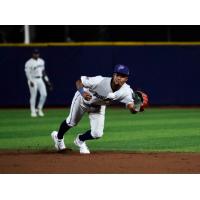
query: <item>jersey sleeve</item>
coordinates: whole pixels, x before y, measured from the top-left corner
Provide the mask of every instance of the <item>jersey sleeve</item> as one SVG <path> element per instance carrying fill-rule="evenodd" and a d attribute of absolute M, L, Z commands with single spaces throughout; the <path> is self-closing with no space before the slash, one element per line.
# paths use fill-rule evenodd
<path fill-rule="evenodd" d="M 134 103 L 134 99 L 133 101 L 132 95 L 127 94 L 123 99 L 122 98 L 120 102 L 125 104 L 126 106 L 131 103 Z"/>
<path fill-rule="evenodd" d="M 103 77 L 101 76 L 89 77 L 85 76 L 81 76 L 81 80 L 84 86 L 84 87 L 93 89 L 94 88 L 103 80 Z"/>
<path fill-rule="evenodd" d="M 25 72 L 27 79 L 31 81 L 31 77 L 30 68 L 30 63 L 28 60 L 25 64 Z"/>
<path fill-rule="evenodd" d="M 130 103 L 134 103 L 133 97 L 132 94 L 133 91 L 132 90 L 130 87 L 127 87 L 125 91 L 122 92 L 121 90 L 119 94 L 116 93 L 116 96 L 118 96 L 119 102 L 124 103 L 126 106 Z"/>

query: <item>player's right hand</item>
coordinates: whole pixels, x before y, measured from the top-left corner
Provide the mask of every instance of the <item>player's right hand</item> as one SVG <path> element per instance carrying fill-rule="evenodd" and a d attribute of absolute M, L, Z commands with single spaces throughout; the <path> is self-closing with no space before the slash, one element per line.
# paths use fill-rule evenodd
<path fill-rule="evenodd" d="M 82 95 L 85 100 L 89 101 L 93 98 L 92 97 L 88 92 L 83 92 L 83 94 Z"/>
<path fill-rule="evenodd" d="M 34 87 L 34 83 L 30 81 L 30 86 L 33 87 Z"/>

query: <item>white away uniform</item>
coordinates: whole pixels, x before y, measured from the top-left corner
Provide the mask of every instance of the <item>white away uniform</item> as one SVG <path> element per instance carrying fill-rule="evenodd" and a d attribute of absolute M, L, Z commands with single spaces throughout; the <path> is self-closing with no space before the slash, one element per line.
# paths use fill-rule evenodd
<path fill-rule="evenodd" d="M 91 135 L 95 138 L 97 138 L 102 137 L 103 133 L 104 125 L 105 113 L 106 105 L 109 105 L 113 100 L 121 102 L 127 105 L 133 102 L 132 94 L 132 90 L 129 85 L 125 83 L 119 90 L 113 93 L 111 86 L 111 77 L 101 77 L 103 76 L 89 77 L 83 76 L 82 75 L 81 80 L 84 86 L 84 90 L 90 93 L 92 97 L 93 98 L 89 101 L 85 100 L 79 92 L 79 91 L 76 92 L 71 105 L 70 113 L 66 120 L 67 124 L 72 127 L 76 125 L 80 120 L 86 111 L 87 112 L 89 113 L 90 124 L 91 128 Z"/>
<path fill-rule="evenodd" d="M 45 68 L 45 63 L 43 59 L 39 58 L 37 60 L 32 58 L 25 63 L 25 72 L 27 77 L 29 89 L 30 91 L 30 103 L 31 113 L 36 113 L 36 103 L 37 91 L 39 91 L 40 95 L 40 99 L 38 105 L 38 109 L 42 109 L 44 105 L 46 98 L 47 94 L 46 87 L 42 78 L 43 74 L 42 73 Z M 31 81 L 34 85 L 35 86 L 31 87 L 30 83 Z"/>

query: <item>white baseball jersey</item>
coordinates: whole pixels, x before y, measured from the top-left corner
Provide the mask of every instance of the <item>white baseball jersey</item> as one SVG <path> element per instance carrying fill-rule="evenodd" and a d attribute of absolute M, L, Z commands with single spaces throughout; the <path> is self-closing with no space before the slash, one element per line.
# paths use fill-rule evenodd
<path fill-rule="evenodd" d="M 45 103 L 47 94 L 46 88 L 44 82 L 42 78 L 43 74 L 43 70 L 45 69 L 45 63 L 43 59 L 39 58 L 37 60 L 32 58 L 30 58 L 25 64 L 25 72 L 28 80 L 28 84 L 30 92 L 30 103 L 31 113 L 36 113 L 36 102 L 37 94 L 38 90 L 40 94 L 40 99 L 37 107 L 39 108 L 37 109 L 42 109 Z M 32 87 L 30 83 L 31 81 L 34 85 Z"/>
<path fill-rule="evenodd" d="M 111 87 L 111 77 L 105 77 L 99 76 L 93 77 L 81 76 L 81 80 L 84 86 L 84 90 L 90 93 L 92 97 L 93 98 L 89 101 L 85 101 L 87 100 L 83 99 L 83 102 L 88 105 L 108 105 L 112 102 L 110 101 L 118 101 L 127 105 L 133 102 L 132 93 L 133 92 L 129 85 L 125 83 L 123 85 L 120 89 L 115 92 L 114 93 Z"/>
<path fill-rule="evenodd" d="M 113 101 L 118 101 L 126 104 L 133 103 L 132 92 L 133 92 L 129 85 L 125 83 L 123 85 L 120 89 L 115 92 L 112 91 L 111 84 L 111 77 L 105 77 L 99 76 L 93 77 L 81 76 L 81 80 L 84 86 L 84 90 L 88 92 L 92 97 L 91 101 L 86 101 L 78 91 L 75 94 L 71 105 L 70 112 L 66 120 L 68 126 L 75 126 L 81 119 L 85 112 L 88 112 L 90 121 L 91 131 L 91 135 L 95 138 L 97 138 L 102 137 L 103 133 L 104 126 L 105 114 L 106 105 L 110 104 Z"/>
<path fill-rule="evenodd" d="M 93 77 L 81 76 L 81 80 L 84 86 L 84 90 L 91 94 L 92 98 L 90 101 L 86 101 L 78 91 L 75 94 L 71 105 L 70 112 L 66 120 L 67 125 L 72 127 L 78 124 L 85 112 L 88 112 L 90 121 L 91 131 L 91 135 L 95 138 L 97 138 L 102 137 L 103 133 L 104 126 L 105 114 L 106 105 L 110 104 L 113 101 L 118 101 L 123 103 L 127 105 L 130 103 L 133 103 L 132 92 L 133 92 L 129 85 L 125 83 L 123 85 L 120 89 L 115 92 L 112 91 L 111 84 L 111 77 L 105 77 L 99 76 Z"/>
<path fill-rule="evenodd" d="M 28 60 L 25 64 L 25 69 L 26 75 L 28 80 L 31 80 L 35 78 L 42 77 L 42 72 L 45 68 L 45 63 L 43 59 L 39 58 L 37 60 L 32 58 Z"/>

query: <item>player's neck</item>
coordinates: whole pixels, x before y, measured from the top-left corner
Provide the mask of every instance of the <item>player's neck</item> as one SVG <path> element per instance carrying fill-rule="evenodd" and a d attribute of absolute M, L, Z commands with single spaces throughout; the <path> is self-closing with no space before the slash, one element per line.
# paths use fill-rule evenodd
<path fill-rule="evenodd" d="M 120 89 L 122 87 L 118 85 L 115 85 L 113 79 L 113 77 L 111 80 L 111 88 L 113 91 L 114 92 Z"/>

